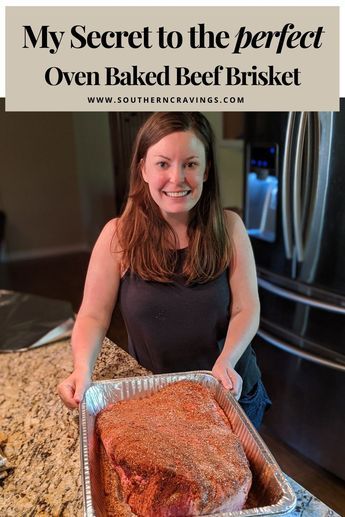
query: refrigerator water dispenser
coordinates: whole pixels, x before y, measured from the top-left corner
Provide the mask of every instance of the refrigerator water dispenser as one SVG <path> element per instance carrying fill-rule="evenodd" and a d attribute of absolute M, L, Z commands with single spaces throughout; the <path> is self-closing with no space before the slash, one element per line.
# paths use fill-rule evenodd
<path fill-rule="evenodd" d="M 247 176 L 245 222 L 249 235 L 270 242 L 274 242 L 276 238 L 276 224 L 277 210 L 278 188 L 278 144 L 260 145 L 261 146 L 249 144 L 247 155 Z"/>

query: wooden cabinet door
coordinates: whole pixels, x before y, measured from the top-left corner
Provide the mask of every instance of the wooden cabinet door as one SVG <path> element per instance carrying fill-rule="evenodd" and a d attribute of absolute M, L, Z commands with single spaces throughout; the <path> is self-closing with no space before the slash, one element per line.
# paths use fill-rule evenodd
<path fill-rule="evenodd" d="M 122 211 L 125 205 L 127 199 L 129 183 L 129 171 L 133 148 L 135 138 L 139 129 L 152 112 L 113 112 L 109 114 L 111 139 L 112 143 L 113 163 L 115 194 L 116 214 L 119 215 Z"/>

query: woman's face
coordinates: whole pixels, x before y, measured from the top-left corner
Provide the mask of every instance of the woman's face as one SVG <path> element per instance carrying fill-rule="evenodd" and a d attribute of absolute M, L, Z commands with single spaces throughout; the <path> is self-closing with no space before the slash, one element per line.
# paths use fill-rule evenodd
<path fill-rule="evenodd" d="M 145 159 L 142 164 L 142 171 L 143 179 L 148 185 L 152 197 L 159 207 L 163 215 L 167 219 L 173 215 L 184 214 L 188 219 L 188 213 L 197 203 L 201 196 L 204 182 L 207 178 L 206 158 L 204 145 L 198 137 L 191 131 L 182 131 L 169 134 L 148 149 Z"/>

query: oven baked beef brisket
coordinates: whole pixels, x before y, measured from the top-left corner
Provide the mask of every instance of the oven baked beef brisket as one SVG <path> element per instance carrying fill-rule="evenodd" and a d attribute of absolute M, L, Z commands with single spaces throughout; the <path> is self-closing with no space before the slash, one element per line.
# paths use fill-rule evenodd
<path fill-rule="evenodd" d="M 232 431 L 228 420 L 208 388 L 194 381 L 180 381 L 168 385 L 157 392 L 143 399 L 123 401 L 110 405 L 99 413 L 96 422 L 96 429 L 100 436 L 111 464 L 119 475 L 124 498 L 138 517 L 171 517 L 200 515 L 224 511 L 234 511 L 242 509 L 251 485 L 252 477 L 248 462 L 239 439 Z"/>

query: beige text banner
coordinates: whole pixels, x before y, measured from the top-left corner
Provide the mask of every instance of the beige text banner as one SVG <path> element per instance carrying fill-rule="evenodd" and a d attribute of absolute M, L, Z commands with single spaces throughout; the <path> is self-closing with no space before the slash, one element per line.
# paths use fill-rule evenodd
<path fill-rule="evenodd" d="M 6 12 L 6 109 L 10 111 L 133 111 L 188 110 L 235 111 L 309 111 L 338 110 L 339 94 L 339 11 L 336 7 L 71 7 L 7 7 Z"/>

